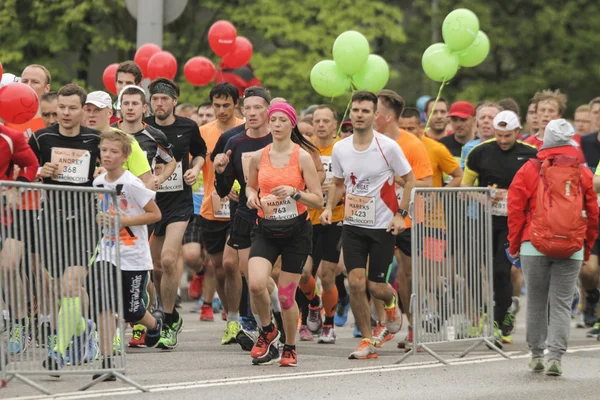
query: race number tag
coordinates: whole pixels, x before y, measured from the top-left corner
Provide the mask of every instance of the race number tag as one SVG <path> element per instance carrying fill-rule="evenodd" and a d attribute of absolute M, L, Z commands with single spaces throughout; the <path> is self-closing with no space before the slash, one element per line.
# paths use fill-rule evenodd
<path fill-rule="evenodd" d="M 244 152 L 246 153 L 242 153 L 241 157 L 243 174 L 245 183 L 246 182 L 248 182 L 249 176 L 250 162 L 251 158 L 254 153 L 255 152 Z"/>
<path fill-rule="evenodd" d="M 183 178 L 182 163 L 178 162 L 174 171 L 161 185 L 158 192 L 172 192 L 179 191 L 183 190 Z"/>
<path fill-rule="evenodd" d="M 376 222 L 375 219 L 375 201 L 374 197 L 360 196 L 352 194 L 346 194 L 345 211 L 345 221 L 353 225 L 374 226 Z"/>
<path fill-rule="evenodd" d="M 91 156 L 90 152 L 86 150 L 65 148 L 58 148 L 52 148 L 51 157 L 51 162 L 58 165 L 58 174 L 54 180 L 62 182 L 77 184 L 88 182 Z"/>
<path fill-rule="evenodd" d="M 221 198 L 214 189 L 211 195 L 211 201 L 213 210 L 213 214 L 215 218 L 226 219 L 230 219 L 230 201 L 228 197 Z"/>
<path fill-rule="evenodd" d="M 273 195 L 268 195 L 261 198 L 261 206 L 264 213 L 264 218 L 274 220 L 286 220 L 295 218 L 299 216 L 296 201 L 289 196 L 282 200 Z"/>
<path fill-rule="evenodd" d="M 507 216 L 507 197 L 508 191 L 504 189 L 496 189 L 494 194 L 492 197 L 493 202 L 492 203 L 492 208 L 491 213 L 495 216 Z"/>

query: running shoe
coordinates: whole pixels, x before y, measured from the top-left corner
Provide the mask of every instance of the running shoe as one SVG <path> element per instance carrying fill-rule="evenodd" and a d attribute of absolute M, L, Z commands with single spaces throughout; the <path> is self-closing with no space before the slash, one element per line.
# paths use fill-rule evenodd
<path fill-rule="evenodd" d="M 241 328 L 236 337 L 236 341 L 244 351 L 250 351 L 258 339 L 258 335 L 259 335 L 254 318 L 244 317 L 240 317 L 240 324 Z"/>
<path fill-rule="evenodd" d="M 211 305 L 203 304 L 201 308 L 200 319 L 200 321 L 207 321 L 212 322 L 214 321 L 214 317 L 213 308 Z"/>
<path fill-rule="evenodd" d="M 314 339 L 312 332 L 310 330 L 307 325 L 302 325 L 299 330 L 300 341 L 313 341 Z"/>
<path fill-rule="evenodd" d="M 378 324 L 374 330 L 373 333 L 373 340 L 375 344 L 375 347 L 380 348 L 388 341 L 392 339 L 393 339 L 394 335 L 389 332 L 386 326 L 382 324 Z"/>
<path fill-rule="evenodd" d="M 360 360 L 365 359 L 372 359 L 378 357 L 375 347 L 370 339 L 362 339 L 357 349 L 349 355 L 349 359 L 356 359 Z"/>
<path fill-rule="evenodd" d="M 344 326 L 347 322 L 350 305 L 349 296 L 344 297 L 340 297 L 337 304 L 336 311 L 334 318 L 334 324 L 339 327 Z"/>
<path fill-rule="evenodd" d="M 145 342 L 145 347 L 152 347 L 156 346 L 161 338 L 163 329 L 164 322 L 164 313 L 156 309 L 152 314 L 156 320 L 156 329 L 148 329 L 146 333 L 144 338 Z"/>
<path fill-rule="evenodd" d="M 544 359 L 542 358 L 532 358 L 529 363 L 529 368 L 530 368 L 532 372 L 539 373 L 544 372 L 545 368 L 546 370 Z"/>
<path fill-rule="evenodd" d="M 502 343 L 502 333 L 499 327 L 497 322 L 494 322 L 494 344 L 498 349 L 502 349 L 503 348 Z"/>
<path fill-rule="evenodd" d="M 156 347 L 166 350 L 171 350 L 176 348 L 178 344 L 178 335 L 181 331 L 183 327 L 183 320 L 181 316 L 179 316 L 179 320 L 171 325 L 163 322 L 161 337 L 157 343 Z"/>
<path fill-rule="evenodd" d="M 47 359 L 43 361 L 43 365 L 44 369 L 51 371 L 59 371 L 64 368 L 65 363 L 64 359 L 58 351 L 50 350 Z M 49 375 L 55 377 L 59 377 L 59 375 Z"/>
<path fill-rule="evenodd" d="M 515 325 L 516 318 L 514 313 L 508 312 L 505 315 L 505 316 L 504 320 L 501 326 L 501 330 L 502 336 L 510 336 L 514 329 Z"/>
<path fill-rule="evenodd" d="M 282 356 L 280 360 L 280 366 L 283 367 L 297 367 L 297 355 L 296 350 L 286 345 L 284 345 Z"/>
<path fill-rule="evenodd" d="M 9 346 L 9 355 L 17 355 L 25 352 L 28 346 L 29 341 L 27 331 L 28 333 L 27 327 L 15 322 L 10 331 Z"/>
<path fill-rule="evenodd" d="M 251 351 L 251 357 L 255 359 L 261 358 L 268 354 L 271 347 L 277 347 L 277 342 L 280 336 L 280 333 L 277 328 L 273 327 L 273 331 L 269 332 L 262 331 L 257 340 Z"/>
<path fill-rule="evenodd" d="M 512 301 L 511 305 L 508 310 L 508 312 L 513 314 L 516 316 L 520 310 L 520 298 L 517 296 L 512 296 Z"/>
<path fill-rule="evenodd" d="M 108 370 L 113 368 L 112 363 L 110 358 L 104 358 L 102 361 L 102 369 L 104 369 Z M 103 382 L 107 382 L 116 381 L 116 377 L 112 374 L 109 374 L 104 380 L 103 378 Z M 94 374 L 92 380 L 95 380 L 108 373 L 108 371 L 102 373 Z"/>
<path fill-rule="evenodd" d="M 223 309 L 222 303 L 220 299 L 216 294 L 212 301 L 213 313 L 218 313 L 224 310 Z"/>
<path fill-rule="evenodd" d="M 222 345 L 226 345 L 236 343 L 236 338 L 241 328 L 240 325 L 237 321 L 231 321 L 227 323 L 221 342 Z"/>
<path fill-rule="evenodd" d="M 322 328 L 321 332 L 318 339 L 318 343 L 333 344 L 335 344 L 336 338 L 336 336 L 334 328 L 332 325 L 323 325 Z M 284 352 L 284 356 L 285 358 L 285 354 Z"/>
<path fill-rule="evenodd" d="M 362 334 L 358 326 L 359 325 L 355 323 L 354 326 L 353 337 L 356 338 L 362 338 Z"/>
<path fill-rule="evenodd" d="M 281 359 L 281 353 L 279 349 L 279 346 L 274 344 L 275 345 L 270 346 L 268 352 L 265 356 L 258 358 L 252 358 L 252 365 L 270 365 L 280 361 Z"/>
<path fill-rule="evenodd" d="M 556 360 L 549 360 L 547 366 L 545 373 L 548 376 L 558 376 L 562 375 L 562 369 L 561 362 Z"/>
<path fill-rule="evenodd" d="M 583 312 L 583 316 L 584 322 L 586 327 L 592 327 L 597 321 L 596 312 L 600 298 L 600 290 L 598 289 L 586 292 L 586 297 L 585 306 Z"/>
<path fill-rule="evenodd" d="M 98 336 L 94 322 L 90 320 L 86 320 L 86 330 L 80 336 L 74 336 L 69 345 L 69 351 L 70 359 L 68 361 L 73 365 L 78 365 L 90 362 L 98 357 L 99 353 L 99 345 Z"/>
<path fill-rule="evenodd" d="M 204 276 L 205 275 L 199 275 L 198 273 L 194 273 L 194 275 L 188 286 L 188 294 L 190 298 L 190 299 L 195 300 L 199 299 L 201 297 L 203 288 Z"/>
<path fill-rule="evenodd" d="M 321 309 L 319 306 L 315 307 L 309 305 L 309 308 L 307 320 L 307 325 L 309 330 L 314 333 L 318 333 L 321 328 L 322 323 L 321 316 Z"/>
<path fill-rule="evenodd" d="M 146 346 L 145 342 L 146 330 L 145 326 L 144 326 L 140 324 L 136 324 L 133 328 L 133 332 L 132 337 L 128 343 L 128 347 L 133 348 L 142 348 Z"/>
<path fill-rule="evenodd" d="M 221 317 L 223 321 L 227 321 L 227 312 L 223 309 L 221 312 Z"/>
<path fill-rule="evenodd" d="M 403 320 L 402 313 L 399 308 L 396 294 L 394 295 L 394 299 L 391 306 L 385 306 L 386 318 L 386 325 L 385 323 L 387 329 L 390 333 L 394 334 L 400 331 L 402 327 Z"/>
<path fill-rule="evenodd" d="M 600 322 L 596 322 L 591 330 L 590 330 L 586 333 L 586 337 L 595 338 L 599 338 L 600 336 Z"/>
<path fill-rule="evenodd" d="M 113 338 L 113 354 L 117 355 L 121 354 L 122 349 L 121 344 L 121 339 L 120 330 L 118 327 L 115 332 L 115 334 Z"/>
<path fill-rule="evenodd" d="M 200 313 L 202 308 L 203 302 L 203 298 L 199 298 L 201 299 L 196 300 L 193 305 L 190 309 L 190 313 Z"/>

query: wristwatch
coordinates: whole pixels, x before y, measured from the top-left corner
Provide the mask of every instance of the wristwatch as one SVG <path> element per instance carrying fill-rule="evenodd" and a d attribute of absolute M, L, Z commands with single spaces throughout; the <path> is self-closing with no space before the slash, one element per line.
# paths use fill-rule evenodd
<path fill-rule="evenodd" d="M 299 190 L 295 189 L 295 191 L 293 195 L 291 196 L 293 200 L 297 201 L 299 200 L 301 196 L 301 192 Z"/>
<path fill-rule="evenodd" d="M 397 212 L 398 213 L 404 218 L 406 218 L 408 216 L 408 212 L 406 210 L 399 208 Z"/>

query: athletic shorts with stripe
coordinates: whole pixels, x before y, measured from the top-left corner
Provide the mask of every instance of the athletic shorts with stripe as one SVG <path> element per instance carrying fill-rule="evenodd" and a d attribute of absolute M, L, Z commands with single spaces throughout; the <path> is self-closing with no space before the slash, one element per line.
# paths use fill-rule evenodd
<path fill-rule="evenodd" d="M 368 259 L 369 261 L 369 267 L 367 273 L 368 280 L 372 282 L 381 283 L 388 283 L 391 270 L 391 266 L 394 254 L 395 236 L 383 229 L 369 229 L 357 227 L 349 225 L 345 225 L 342 234 L 342 240 L 344 252 L 344 262 L 349 275 L 352 270 L 359 268 L 366 269 Z"/>

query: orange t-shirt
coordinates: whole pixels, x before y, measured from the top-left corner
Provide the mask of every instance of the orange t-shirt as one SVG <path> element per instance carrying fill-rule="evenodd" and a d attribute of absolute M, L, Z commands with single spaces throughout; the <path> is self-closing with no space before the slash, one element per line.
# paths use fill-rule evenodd
<path fill-rule="evenodd" d="M 219 129 L 218 124 L 218 120 L 216 120 L 200 127 L 200 134 L 206 144 L 208 152 L 202 170 L 204 186 L 204 196 L 200 211 L 200 215 L 208 220 L 223 221 L 228 221 L 230 218 L 221 218 L 215 217 L 214 212 L 215 209 L 219 210 L 220 205 L 218 203 L 220 198 L 216 192 L 214 183 L 215 179 L 215 173 L 213 163 L 210 156 L 219 138 L 224 132 Z M 242 125 L 244 121 L 236 118 L 234 126 Z"/>
<path fill-rule="evenodd" d="M 332 152 L 334 145 L 340 140 L 337 138 L 327 147 L 320 147 L 314 142 L 319 151 L 321 161 L 326 175 L 324 183 L 329 183 L 333 180 L 332 163 Z M 344 205 L 341 201 L 334 209 L 332 213 L 332 223 L 341 222 L 344 218 Z M 309 209 L 309 216 L 313 225 L 321 224 L 319 218 L 323 211 L 323 207 L 319 209 Z M 324 205 L 326 205 L 327 199 L 327 193 L 323 193 L 324 201 Z"/>
<path fill-rule="evenodd" d="M 39 115 L 25 123 L 21 124 L 17 124 L 5 123 L 6 126 L 21 132 L 23 133 L 27 142 L 28 142 L 30 137 L 38 130 L 45 128 L 45 124 Z M 26 210 L 39 210 L 39 203 L 40 193 L 36 190 L 32 191 L 29 191 L 23 194 L 21 204 L 19 209 Z M 15 173 L 19 174 L 17 167 Z"/>
<path fill-rule="evenodd" d="M 414 135 L 407 131 L 401 129 L 401 134 L 397 141 L 410 165 L 416 180 L 418 180 L 433 176 L 432 168 L 426 148 L 422 141 Z M 399 204 L 402 198 L 404 188 L 396 185 L 396 191 Z M 411 219 L 407 216 L 405 219 L 406 228 L 410 228 L 411 224 Z"/>
<path fill-rule="evenodd" d="M 443 183 L 443 173 L 448 175 L 460 167 L 459 164 L 446 147 L 437 141 L 428 137 L 424 136 L 422 141 L 426 148 L 433 172 L 432 183 L 432 187 L 442 187 Z"/>

